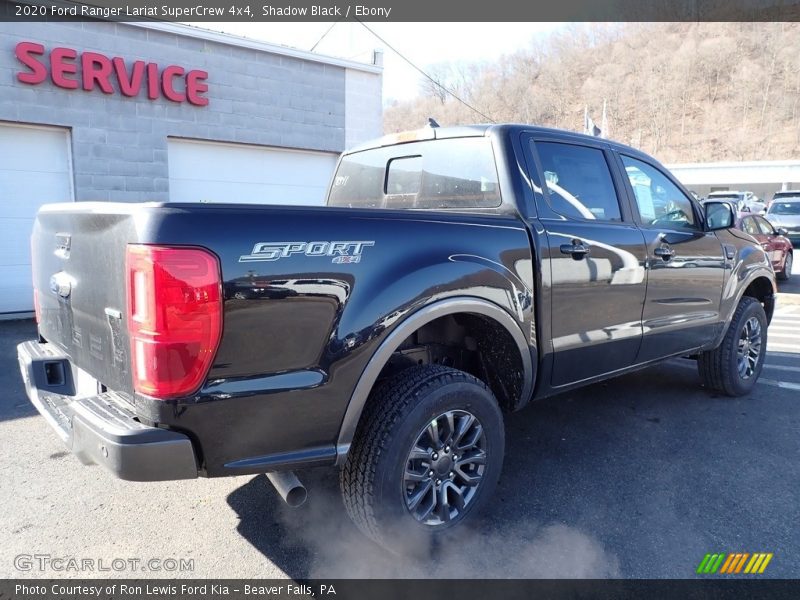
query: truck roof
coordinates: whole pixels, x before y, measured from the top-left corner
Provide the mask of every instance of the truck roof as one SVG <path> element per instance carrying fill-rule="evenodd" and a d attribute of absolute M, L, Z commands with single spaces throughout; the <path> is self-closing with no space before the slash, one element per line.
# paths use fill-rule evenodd
<path fill-rule="evenodd" d="M 503 133 L 524 132 L 554 134 L 561 137 L 579 140 L 591 140 L 596 142 L 598 138 L 572 131 L 526 124 L 512 123 L 505 123 L 501 124 L 478 124 L 438 127 L 432 128 L 427 126 L 420 129 L 388 134 L 380 138 L 366 142 L 344 152 L 345 155 L 386 146 L 418 141 L 464 137 L 480 137 Z M 643 154 L 640 150 L 609 139 L 602 140 L 618 150 L 623 150 L 628 153 Z"/>

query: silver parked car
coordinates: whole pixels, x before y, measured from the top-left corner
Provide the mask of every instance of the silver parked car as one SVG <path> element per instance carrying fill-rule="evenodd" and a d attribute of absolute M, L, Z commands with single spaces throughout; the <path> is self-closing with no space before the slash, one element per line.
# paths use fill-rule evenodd
<path fill-rule="evenodd" d="M 716 191 L 709 194 L 707 199 L 716 201 L 729 200 L 737 203 L 738 212 L 749 212 L 755 214 L 762 214 L 766 208 L 766 204 L 762 201 L 750 191 L 732 191 Z"/>
<path fill-rule="evenodd" d="M 782 228 L 786 230 L 786 235 L 795 245 L 800 244 L 800 194 L 796 197 L 791 197 L 781 198 L 772 202 L 767 210 L 766 217 L 776 228 Z"/>
<path fill-rule="evenodd" d="M 787 198 L 800 198 L 800 190 L 782 190 L 776 192 L 773 194 L 772 201 L 781 200 Z"/>

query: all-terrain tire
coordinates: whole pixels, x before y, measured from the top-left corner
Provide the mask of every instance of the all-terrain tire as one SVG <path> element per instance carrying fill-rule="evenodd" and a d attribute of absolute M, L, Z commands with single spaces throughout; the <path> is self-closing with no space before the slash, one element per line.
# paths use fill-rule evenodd
<path fill-rule="evenodd" d="M 504 451 L 504 430 L 502 413 L 493 394 L 483 382 L 469 374 L 455 369 L 437 365 L 409 367 L 378 386 L 371 395 L 365 408 L 345 464 L 340 472 L 340 485 L 346 510 L 359 529 L 375 542 L 394 552 L 403 554 L 424 552 L 455 525 L 477 512 L 493 494 L 501 471 Z M 482 429 L 481 451 L 485 453 L 481 477 L 470 499 L 456 517 L 445 522 L 432 524 L 420 521 L 412 512 L 407 503 L 414 489 L 408 489 L 406 480 L 409 465 L 420 464 L 424 473 L 433 473 L 440 463 L 408 462 L 410 449 L 420 447 L 420 437 L 433 422 L 447 414 L 456 414 L 460 424 L 468 420 L 464 414 L 473 415 Z M 448 473 L 442 473 L 443 484 L 447 485 Z M 438 472 L 431 480 L 431 486 L 441 476 Z M 455 443 L 448 452 L 457 452 Z M 447 428 L 443 426 L 441 431 L 444 438 Z M 439 496 L 434 496 L 431 502 L 438 502 Z M 466 452 L 460 459 L 466 463 Z M 450 486 L 446 495 L 454 490 Z"/>
<path fill-rule="evenodd" d="M 732 320 L 720 346 L 712 350 L 701 353 L 698 357 L 698 371 L 706 387 L 733 397 L 746 395 L 754 388 L 763 367 L 767 343 L 767 318 L 762 305 L 754 298 L 745 296 L 741 300 L 734 313 Z M 752 373 L 745 377 L 740 369 L 739 349 L 744 329 L 749 322 L 752 326 L 752 318 L 758 322 L 760 330 L 760 344 Z"/>

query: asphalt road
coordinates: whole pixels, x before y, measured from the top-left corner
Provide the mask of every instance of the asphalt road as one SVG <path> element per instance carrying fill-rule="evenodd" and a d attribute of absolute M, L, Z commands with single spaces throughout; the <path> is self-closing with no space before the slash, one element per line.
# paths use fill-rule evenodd
<path fill-rule="evenodd" d="M 730 399 L 704 391 L 691 361 L 680 360 L 539 402 L 507 420 L 506 463 L 497 496 L 481 520 L 433 557 L 397 558 L 364 539 L 349 522 L 338 496 L 336 472 L 324 469 L 303 475 L 310 494 L 308 504 L 296 510 L 285 507 L 263 476 L 146 484 L 117 481 L 99 467 L 84 467 L 72 456 L 24 397 L 15 357 L 15 344 L 35 336 L 32 322 L 0 322 L 0 417 L 2 504 L 0 515 L 0 577 L 174 576 L 251 578 L 276 577 L 691 577 L 706 552 L 772 552 L 775 556 L 763 576 L 800 578 L 800 272 L 794 281 L 783 288 L 779 310 L 771 328 L 768 358 L 760 383 L 748 398 Z M 192 572 L 97 571 L 112 566 L 112 559 L 192 559 Z M 94 561 L 95 571 L 41 569 L 18 570 L 28 563 L 14 557 L 41 554 Z"/>

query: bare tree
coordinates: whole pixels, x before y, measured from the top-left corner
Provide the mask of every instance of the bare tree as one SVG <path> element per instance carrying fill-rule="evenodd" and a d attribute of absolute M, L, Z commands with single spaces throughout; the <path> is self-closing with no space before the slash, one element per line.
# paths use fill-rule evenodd
<path fill-rule="evenodd" d="M 388 132 L 418 127 L 432 114 L 443 124 L 471 123 L 485 120 L 446 90 L 495 119 L 582 130 L 585 105 L 598 119 L 605 99 L 614 138 L 657 154 L 662 160 L 673 161 L 760 158 L 784 158 L 800 155 L 800 25 L 793 23 L 634 23 L 620 25 L 574 24 L 543 38 L 532 39 L 527 48 L 489 63 L 441 63 L 430 68 L 431 79 L 421 83 L 421 96 L 411 101 L 397 103 L 385 109 L 385 127 Z"/>

